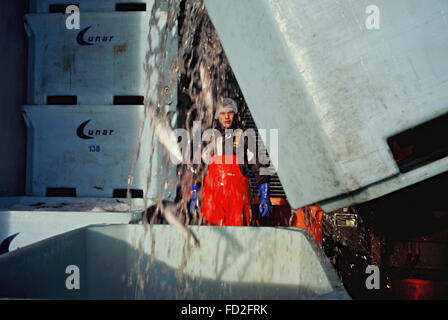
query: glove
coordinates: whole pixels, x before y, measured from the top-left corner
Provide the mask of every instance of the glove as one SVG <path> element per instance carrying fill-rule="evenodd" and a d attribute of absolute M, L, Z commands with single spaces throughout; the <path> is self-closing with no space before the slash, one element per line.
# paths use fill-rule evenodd
<path fill-rule="evenodd" d="M 190 215 L 191 213 L 192 215 L 197 207 L 197 212 L 200 213 L 201 209 L 199 202 L 198 194 L 200 189 L 200 186 L 196 185 L 193 185 L 191 191 L 191 199 L 189 209 Z"/>
<path fill-rule="evenodd" d="M 270 213 L 272 209 L 272 205 L 270 201 L 269 188 L 269 183 L 265 183 L 258 186 L 259 193 L 260 191 L 261 202 L 259 206 L 259 210 L 262 216 L 262 217 L 269 216 Z"/>

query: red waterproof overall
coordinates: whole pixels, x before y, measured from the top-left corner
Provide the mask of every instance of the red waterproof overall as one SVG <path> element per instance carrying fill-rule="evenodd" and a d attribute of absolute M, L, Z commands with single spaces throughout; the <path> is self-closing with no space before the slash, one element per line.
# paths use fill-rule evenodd
<path fill-rule="evenodd" d="M 216 225 L 235 226 L 250 225 L 251 213 L 251 202 L 249 189 L 249 180 L 240 172 L 237 155 L 226 155 L 220 156 L 214 155 L 211 159 L 209 170 L 204 182 L 204 193 L 202 209 L 202 214 L 205 219 L 207 224 Z"/>

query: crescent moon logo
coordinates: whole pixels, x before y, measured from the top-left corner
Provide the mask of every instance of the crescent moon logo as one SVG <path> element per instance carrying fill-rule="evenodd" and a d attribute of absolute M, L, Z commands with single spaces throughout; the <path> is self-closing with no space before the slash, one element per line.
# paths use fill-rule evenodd
<path fill-rule="evenodd" d="M 90 26 L 89 26 L 80 31 L 76 39 L 79 44 L 85 46 L 89 46 L 94 44 L 85 41 L 84 38 L 85 33 L 92 27 Z"/>
<path fill-rule="evenodd" d="M 84 122 L 77 128 L 77 136 L 82 139 L 93 139 L 93 137 L 89 136 L 84 134 L 84 129 L 86 126 L 90 121 L 91 120 L 88 120 Z"/>
<path fill-rule="evenodd" d="M 3 240 L 0 244 L 0 254 L 1 254 L 9 252 L 9 248 L 10 244 L 12 241 L 19 233 L 16 233 L 12 235 Z"/>

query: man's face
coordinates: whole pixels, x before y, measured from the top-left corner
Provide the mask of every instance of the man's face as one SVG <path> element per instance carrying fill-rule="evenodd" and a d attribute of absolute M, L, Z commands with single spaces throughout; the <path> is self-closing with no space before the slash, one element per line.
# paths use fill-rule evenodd
<path fill-rule="evenodd" d="M 230 110 L 227 110 L 220 112 L 218 116 L 219 123 L 225 128 L 230 128 L 232 124 L 234 117 L 234 112 Z"/>

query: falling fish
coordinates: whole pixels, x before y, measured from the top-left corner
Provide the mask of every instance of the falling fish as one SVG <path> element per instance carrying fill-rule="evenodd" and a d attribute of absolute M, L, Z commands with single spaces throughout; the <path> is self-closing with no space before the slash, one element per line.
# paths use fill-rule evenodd
<path fill-rule="evenodd" d="M 200 68 L 200 77 L 202 86 L 201 95 L 203 95 L 203 100 L 206 107 L 208 111 L 212 113 L 213 107 L 213 100 L 211 86 L 211 81 L 210 76 L 204 64 L 205 63 L 201 63 Z"/>
<path fill-rule="evenodd" d="M 177 164 L 181 163 L 183 159 L 182 154 L 179 148 L 178 143 L 177 137 L 176 135 L 166 120 L 159 119 L 156 123 L 155 128 L 155 132 L 158 138 L 159 142 L 163 145 L 166 150 L 174 159 L 172 157 L 171 159 L 176 161 L 176 165 Z"/>
<path fill-rule="evenodd" d="M 188 228 L 183 224 L 179 220 L 175 215 L 177 207 L 174 203 L 170 203 L 164 202 L 162 206 L 162 213 L 169 224 L 176 228 L 181 234 L 185 239 L 188 242 L 195 247 L 200 247 L 199 241 L 189 228 Z"/>

